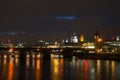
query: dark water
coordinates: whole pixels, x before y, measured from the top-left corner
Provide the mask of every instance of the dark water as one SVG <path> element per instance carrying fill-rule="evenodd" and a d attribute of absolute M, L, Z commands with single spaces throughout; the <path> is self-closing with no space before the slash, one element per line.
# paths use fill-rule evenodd
<path fill-rule="evenodd" d="M 120 80 L 120 62 L 115 61 L 103 60 L 93 60 L 75 59 L 67 59 L 61 58 L 63 59 L 52 58 L 51 60 L 35 59 L 31 59 L 27 58 L 25 61 L 25 63 L 20 63 L 20 60 L 17 58 L 12 58 L 8 59 L 4 58 L 5 59 L 0 59 L 0 80 Z"/>

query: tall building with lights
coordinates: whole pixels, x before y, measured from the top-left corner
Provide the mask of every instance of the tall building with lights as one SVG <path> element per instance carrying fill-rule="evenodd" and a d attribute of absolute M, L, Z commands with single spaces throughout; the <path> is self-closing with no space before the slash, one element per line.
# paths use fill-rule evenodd
<path fill-rule="evenodd" d="M 94 40 L 98 40 L 96 39 L 100 38 L 100 36 L 97 30 L 94 36 Z"/>
<path fill-rule="evenodd" d="M 120 41 L 120 37 L 118 36 L 113 36 L 112 39 L 114 41 Z"/>
<path fill-rule="evenodd" d="M 79 38 L 80 42 L 84 42 L 85 40 L 84 35 L 82 34 L 80 34 Z"/>
<path fill-rule="evenodd" d="M 95 51 L 98 52 L 100 51 L 102 46 L 103 40 L 99 34 L 97 30 L 94 36 L 94 39 Z"/>
<path fill-rule="evenodd" d="M 78 39 L 75 33 L 73 33 L 73 35 L 71 37 L 71 43 L 78 43 Z"/>
<path fill-rule="evenodd" d="M 116 41 L 120 41 L 120 37 L 118 36 L 116 36 Z"/>

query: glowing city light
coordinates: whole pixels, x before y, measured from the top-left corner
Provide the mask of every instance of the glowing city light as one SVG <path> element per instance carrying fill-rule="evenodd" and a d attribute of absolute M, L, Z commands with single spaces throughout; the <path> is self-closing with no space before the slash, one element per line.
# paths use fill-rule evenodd
<path fill-rule="evenodd" d="M 14 49 L 12 48 L 10 48 L 9 51 L 10 52 L 12 53 Z"/>
<path fill-rule="evenodd" d="M 104 41 L 100 38 L 98 38 L 98 42 Z"/>

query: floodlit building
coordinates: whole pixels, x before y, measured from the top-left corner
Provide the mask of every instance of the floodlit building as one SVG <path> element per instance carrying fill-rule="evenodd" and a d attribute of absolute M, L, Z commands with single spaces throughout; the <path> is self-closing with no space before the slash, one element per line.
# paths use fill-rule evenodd
<path fill-rule="evenodd" d="M 114 53 L 120 53 L 120 41 L 105 41 L 102 46 L 103 52 L 104 52 L 111 53 L 109 52 Z"/>
<path fill-rule="evenodd" d="M 118 36 L 116 36 L 116 41 L 120 41 L 120 37 Z"/>
<path fill-rule="evenodd" d="M 101 51 L 102 46 L 103 42 L 103 40 L 99 34 L 97 30 L 94 36 L 94 40 L 95 50 L 97 52 Z"/>
<path fill-rule="evenodd" d="M 113 36 L 112 39 L 114 41 L 120 41 L 120 37 L 118 36 Z"/>
<path fill-rule="evenodd" d="M 100 36 L 98 32 L 97 30 L 94 36 L 94 40 L 96 40 L 100 38 Z"/>
<path fill-rule="evenodd" d="M 80 34 L 79 40 L 81 41 L 79 42 L 84 42 L 85 40 L 84 35 L 82 34 Z"/>
<path fill-rule="evenodd" d="M 74 32 L 73 35 L 71 37 L 71 43 L 78 43 L 78 39 L 76 35 L 75 34 Z"/>
<path fill-rule="evenodd" d="M 83 43 L 81 47 L 82 48 L 90 49 L 94 49 L 95 48 L 94 43 L 90 42 L 92 43 L 88 42 L 85 42 L 87 43 Z"/>

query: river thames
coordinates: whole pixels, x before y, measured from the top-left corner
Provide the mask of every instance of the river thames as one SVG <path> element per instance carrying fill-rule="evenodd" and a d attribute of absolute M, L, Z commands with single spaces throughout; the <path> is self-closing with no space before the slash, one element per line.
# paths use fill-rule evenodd
<path fill-rule="evenodd" d="M 49 60 L 44 60 L 41 58 L 26 58 L 24 63 L 21 63 L 19 58 L 14 58 L 10 57 L 12 58 L 0 58 L 0 80 L 120 80 L 120 63 L 119 61 L 109 60 L 103 60 L 95 59 L 97 60 L 89 59 L 80 59 L 74 58 L 70 59 L 58 58 L 52 58 Z"/>

